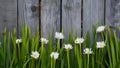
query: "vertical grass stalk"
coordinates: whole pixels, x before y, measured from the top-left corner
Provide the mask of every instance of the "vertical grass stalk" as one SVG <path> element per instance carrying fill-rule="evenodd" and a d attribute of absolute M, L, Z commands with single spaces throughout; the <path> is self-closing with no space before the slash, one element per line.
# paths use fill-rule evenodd
<path fill-rule="evenodd" d="M 52 68 L 55 68 L 56 60 L 52 61 L 54 62 L 54 67 Z"/>
<path fill-rule="evenodd" d="M 101 32 L 102 38 L 104 41 L 104 34 L 105 33 Z"/>
<path fill-rule="evenodd" d="M 20 43 L 18 43 L 18 57 L 20 61 Z"/>
<path fill-rule="evenodd" d="M 75 54 L 77 59 L 78 67 L 81 68 L 80 59 L 78 49 L 78 47 L 75 43 Z"/>
<path fill-rule="evenodd" d="M 51 68 L 53 68 L 53 58 L 51 58 Z"/>
<path fill-rule="evenodd" d="M 51 68 L 55 68 L 55 66 L 56 60 L 53 58 L 51 58 Z"/>
<path fill-rule="evenodd" d="M 23 66 L 23 68 L 25 68 L 27 64 L 32 58 L 29 58 L 25 63 Z"/>
<path fill-rule="evenodd" d="M 60 39 L 58 39 L 57 44 L 57 50 L 61 49 L 60 48 Z"/>
<path fill-rule="evenodd" d="M 6 27 L 4 30 L 4 48 L 3 46 L 4 50 L 4 58 L 3 56 L 4 60 L 4 65 L 6 64 Z M 4 66 L 4 67 L 5 67 L 6 66 Z"/>
<path fill-rule="evenodd" d="M 82 68 L 82 46 L 80 42 L 79 46 L 80 44 L 80 63 L 79 61 L 80 65 L 80 68 Z"/>
<path fill-rule="evenodd" d="M 46 56 L 44 46 L 44 42 L 41 42 L 41 68 L 46 68 L 45 64 L 46 65 L 45 63 L 46 61 Z"/>
<path fill-rule="evenodd" d="M 87 54 L 88 61 L 87 62 L 87 68 L 89 68 L 89 54 Z"/>
<path fill-rule="evenodd" d="M 69 52 L 69 48 L 67 51 L 67 56 L 68 64 L 68 68 L 70 68 L 70 63 Z"/>

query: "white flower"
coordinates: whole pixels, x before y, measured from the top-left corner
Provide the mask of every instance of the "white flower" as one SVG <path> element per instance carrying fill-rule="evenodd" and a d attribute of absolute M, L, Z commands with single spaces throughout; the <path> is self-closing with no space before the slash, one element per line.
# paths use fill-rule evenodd
<path fill-rule="evenodd" d="M 42 43 L 47 44 L 48 42 L 48 40 L 44 38 L 41 38 L 41 42 L 44 42 Z"/>
<path fill-rule="evenodd" d="M 73 48 L 71 44 L 65 44 L 65 47 L 64 48 L 68 50 L 68 49 L 72 49 Z"/>
<path fill-rule="evenodd" d="M 55 34 L 55 38 L 60 39 L 64 39 L 64 35 L 62 33 L 56 32 Z"/>
<path fill-rule="evenodd" d="M 92 48 L 85 48 L 84 50 L 84 54 L 92 54 L 94 52 L 90 49 Z"/>
<path fill-rule="evenodd" d="M 57 52 L 53 52 L 50 54 L 51 58 L 54 58 L 55 60 L 58 59 L 59 55 L 59 53 Z"/>
<path fill-rule="evenodd" d="M 99 42 L 97 42 L 97 44 L 96 48 L 104 48 L 105 46 L 105 42 L 103 41 Z"/>
<path fill-rule="evenodd" d="M 101 32 L 105 30 L 105 26 L 99 26 L 96 31 L 97 32 Z"/>
<path fill-rule="evenodd" d="M 21 43 L 22 41 L 22 39 L 16 39 L 16 43 Z"/>
<path fill-rule="evenodd" d="M 31 57 L 37 59 L 38 59 L 40 54 L 36 51 L 32 51 Z"/>
<path fill-rule="evenodd" d="M 84 42 L 84 38 L 77 38 L 74 42 L 77 44 L 83 43 Z"/>

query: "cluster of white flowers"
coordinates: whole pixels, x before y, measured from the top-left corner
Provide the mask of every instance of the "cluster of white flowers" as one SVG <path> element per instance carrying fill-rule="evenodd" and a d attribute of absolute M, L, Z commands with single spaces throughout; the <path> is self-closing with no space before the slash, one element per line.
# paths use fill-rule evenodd
<path fill-rule="evenodd" d="M 105 46 L 105 42 L 103 41 L 99 42 L 97 42 L 96 48 L 104 48 Z M 99 26 L 96 31 L 97 33 L 102 32 L 105 30 L 105 26 Z"/>
<path fill-rule="evenodd" d="M 101 32 L 105 30 L 105 26 L 99 26 L 96 31 L 96 32 L 100 33 L 98 32 Z"/>
<path fill-rule="evenodd" d="M 74 42 L 74 43 L 79 44 L 83 43 L 84 42 L 84 38 L 77 38 Z"/>
<path fill-rule="evenodd" d="M 16 39 L 16 42 L 17 44 L 22 42 L 22 39 Z"/>
<path fill-rule="evenodd" d="M 85 48 L 84 50 L 84 54 L 93 54 L 93 50 L 92 52 L 91 48 Z"/>
<path fill-rule="evenodd" d="M 44 38 L 41 38 L 41 42 L 45 44 L 49 43 L 48 42 L 48 40 Z"/>
<path fill-rule="evenodd" d="M 58 59 L 59 55 L 59 53 L 57 52 L 53 52 L 50 54 L 51 58 L 54 58 L 55 60 Z"/>
<path fill-rule="evenodd" d="M 58 32 L 55 33 L 55 38 L 60 39 L 64 39 L 64 35 L 62 33 Z"/>
<path fill-rule="evenodd" d="M 68 50 L 68 49 L 72 49 L 73 48 L 71 44 L 65 44 L 65 47 L 64 48 Z"/>
<path fill-rule="evenodd" d="M 31 57 L 37 59 L 38 59 L 40 54 L 36 51 L 32 51 Z"/>
<path fill-rule="evenodd" d="M 60 39 L 64 39 L 64 35 L 62 33 L 56 32 L 55 34 L 55 38 Z M 51 58 L 54 58 L 55 60 L 58 59 L 59 55 L 59 53 L 57 52 L 53 52 L 50 54 Z M 96 48 L 104 48 L 105 46 L 105 42 L 103 41 L 99 42 L 97 42 L 97 44 Z M 39 58 L 39 54 L 40 55 L 37 51 L 32 51 L 31 57 L 35 58 L 35 59 Z M 76 44 L 80 44 L 84 42 L 84 38 L 75 38 L 77 39 L 73 42 Z M 83 50 L 84 54 L 93 54 L 93 50 L 92 52 L 91 48 L 86 48 Z M 105 30 L 105 26 L 99 26 L 96 31 L 97 32 L 101 32 Z M 65 44 L 64 48 L 67 49 L 65 50 L 72 49 L 73 48 L 71 44 Z M 41 42 L 44 42 L 42 43 L 47 44 L 48 42 L 48 40 L 44 38 L 41 38 Z M 22 42 L 22 39 L 18 39 L 17 38 L 16 43 L 18 43 Z"/>
<path fill-rule="evenodd" d="M 100 41 L 102 42 L 97 42 L 97 44 L 96 48 L 104 48 L 106 46 L 104 41 Z"/>

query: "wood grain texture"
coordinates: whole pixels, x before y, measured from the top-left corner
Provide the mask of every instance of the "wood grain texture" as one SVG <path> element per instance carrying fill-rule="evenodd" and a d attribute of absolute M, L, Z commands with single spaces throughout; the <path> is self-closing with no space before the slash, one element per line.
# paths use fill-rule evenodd
<path fill-rule="evenodd" d="M 120 0 L 106 0 L 106 21 L 112 28 L 112 29 L 116 30 L 118 36 L 120 39 L 120 32 L 117 28 L 119 25 L 120 27 Z"/>
<path fill-rule="evenodd" d="M 83 0 L 83 35 L 85 35 L 87 31 L 89 31 L 92 38 L 93 38 L 92 31 L 92 24 L 96 25 L 98 22 L 101 26 L 101 23 L 104 23 L 104 0 Z"/>
<path fill-rule="evenodd" d="M 62 3 L 62 26 L 64 30 L 65 38 L 68 39 L 69 33 L 71 30 L 72 29 L 74 37 L 76 33 L 77 30 L 78 32 L 78 37 L 82 36 L 81 35 L 81 0 L 63 0 Z"/>
<path fill-rule="evenodd" d="M 38 0 L 18 0 L 18 5 L 19 3 L 18 7 L 19 15 L 19 25 L 18 23 L 19 27 L 19 32 L 20 30 L 19 34 L 20 32 L 21 34 L 21 29 L 22 21 L 24 21 L 24 23 L 28 25 L 31 29 L 34 35 L 36 34 L 36 30 L 39 24 L 39 20 L 38 7 Z"/>
<path fill-rule="evenodd" d="M 41 37 L 43 37 L 47 38 L 49 32 L 51 35 L 53 27 L 55 31 L 60 31 L 60 0 L 42 0 L 41 5 L 42 3 L 41 8 Z"/>
<path fill-rule="evenodd" d="M 13 32 L 13 29 L 17 27 L 17 1 L 15 0 L 0 0 L 0 36 L 4 37 L 3 36 L 4 27 L 8 28 L 7 29 L 7 32 Z"/>
<path fill-rule="evenodd" d="M 22 28 L 22 24 L 24 21 L 24 7 L 23 9 L 24 5 L 24 0 L 18 0 L 18 9 L 17 7 L 18 11 L 18 22 L 17 29 L 18 27 L 17 31 L 18 29 L 17 34 L 18 32 L 18 38 L 20 38 L 22 33 L 21 34 L 22 30 L 21 32 Z"/>

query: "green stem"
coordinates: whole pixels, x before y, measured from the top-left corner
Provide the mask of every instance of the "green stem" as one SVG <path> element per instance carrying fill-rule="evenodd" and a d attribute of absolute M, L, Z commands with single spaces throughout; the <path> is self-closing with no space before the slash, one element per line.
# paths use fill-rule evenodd
<path fill-rule="evenodd" d="M 82 47 L 80 42 L 80 68 L 82 68 Z"/>
<path fill-rule="evenodd" d="M 97 61 L 96 59 L 97 63 L 97 68 L 99 68 L 99 56 L 100 58 L 99 53 L 99 47 L 98 50 Z"/>
<path fill-rule="evenodd" d="M 101 63 L 100 56 L 101 58 L 100 53 L 100 49 L 98 49 L 98 68 L 100 67 L 100 61 Z"/>
<path fill-rule="evenodd" d="M 75 56 L 77 54 L 76 49 L 76 43 L 74 46 L 75 50 L 74 48 Z"/>
<path fill-rule="evenodd" d="M 104 35 L 102 31 L 101 33 L 103 41 L 104 39 Z"/>
<path fill-rule="evenodd" d="M 60 48 L 60 39 L 58 39 L 57 46 L 58 49 L 57 50 L 61 49 Z"/>
<path fill-rule="evenodd" d="M 104 51 L 102 47 L 101 52 L 102 56 L 101 61 L 102 63 L 104 55 Z"/>
<path fill-rule="evenodd" d="M 46 62 L 46 55 L 45 57 L 46 54 L 44 46 L 44 43 L 42 43 L 41 51 L 41 55 L 40 60 L 41 58 L 41 68 L 46 68 L 45 64 Z"/>
<path fill-rule="evenodd" d="M 102 57 L 98 60 L 100 60 L 100 64 L 102 64 L 103 63 L 104 53 L 104 49 L 102 49 L 104 48 L 100 49 L 100 55 Z M 100 65 L 100 66 L 101 66 L 102 65 Z"/>
<path fill-rule="evenodd" d="M 56 60 L 52 58 L 51 59 L 51 68 L 55 68 L 55 66 Z"/>
<path fill-rule="evenodd" d="M 69 54 L 69 50 L 67 50 L 67 56 L 68 64 L 68 68 L 70 68 L 70 63 Z"/>
<path fill-rule="evenodd" d="M 51 57 L 51 68 L 53 68 L 53 59 Z"/>
<path fill-rule="evenodd" d="M 75 46 L 75 55 L 76 55 L 79 68 L 81 68 L 80 65 L 81 67 L 80 63 L 80 59 L 78 50 L 78 46 L 76 44 Z"/>
<path fill-rule="evenodd" d="M 4 54 L 4 58 L 3 56 L 4 60 L 4 65 L 6 64 L 6 27 L 4 30 L 4 45 L 3 49 L 4 47 L 4 53 L 3 51 Z M 6 66 L 4 66 L 4 67 L 5 67 Z"/>
<path fill-rule="evenodd" d="M 32 58 L 29 58 L 23 66 L 23 68 L 25 68 L 27 64 Z"/>
<path fill-rule="evenodd" d="M 44 43 L 42 41 L 41 46 L 41 56 L 43 56 L 44 47 Z"/>
<path fill-rule="evenodd" d="M 19 57 L 18 55 L 20 61 L 20 44 L 18 42 L 18 53 Z"/>
<path fill-rule="evenodd" d="M 89 54 L 87 55 L 88 59 L 87 64 L 87 68 L 89 68 Z"/>
<path fill-rule="evenodd" d="M 10 63 L 10 68 L 14 68 L 12 66 L 14 61 L 14 57 Z"/>
<path fill-rule="evenodd" d="M 80 59 L 82 59 L 82 51 L 81 42 L 80 45 Z"/>
<path fill-rule="evenodd" d="M 40 56 L 41 62 L 41 68 L 45 68 L 45 59 L 46 61 L 45 56 L 45 52 L 44 47 L 44 43 L 42 41 L 41 46 L 42 44 L 41 49 L 41 58 Z"/>
<path fill-rule="evenodd" d="M 56 68 L 55 67 L 56 60 L 52 60 L 54 61 L 54 67 L 52 68 Z"/>

